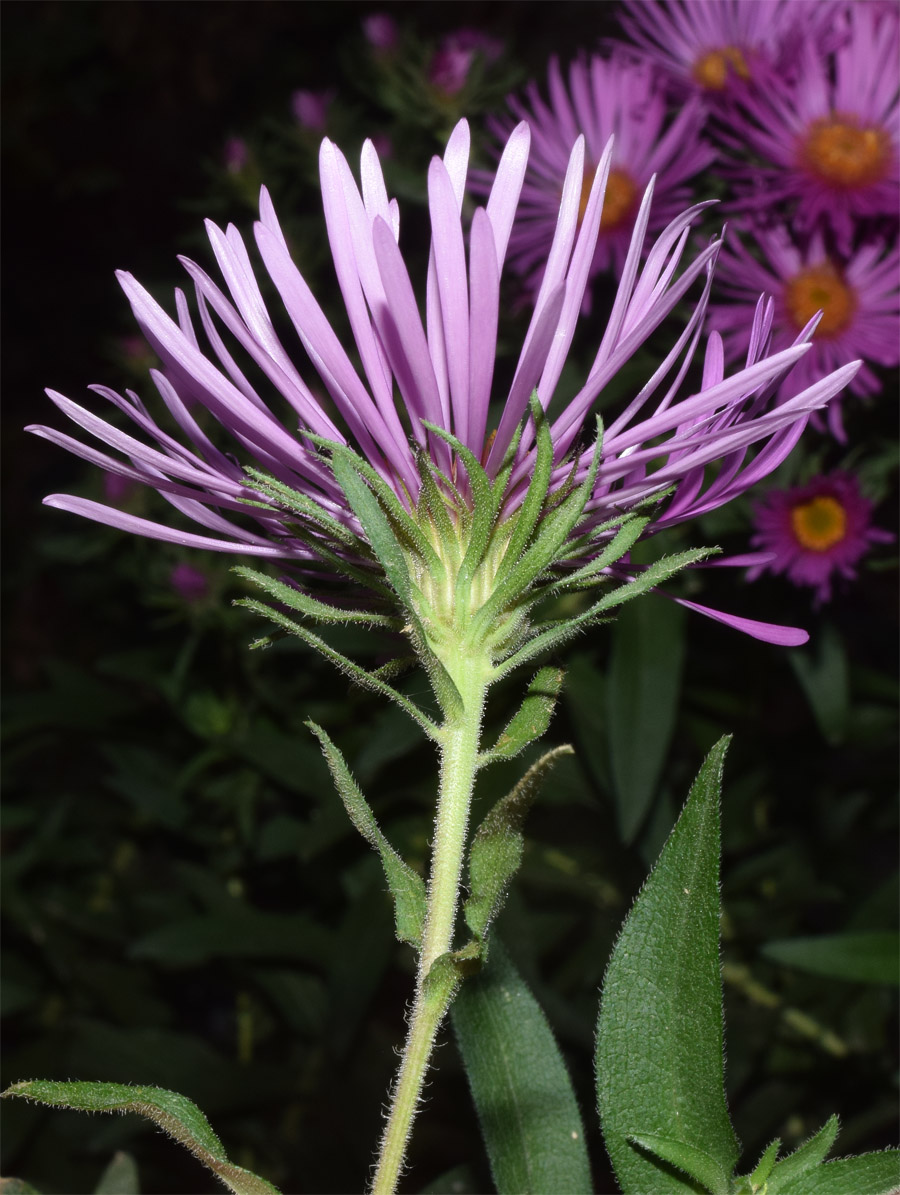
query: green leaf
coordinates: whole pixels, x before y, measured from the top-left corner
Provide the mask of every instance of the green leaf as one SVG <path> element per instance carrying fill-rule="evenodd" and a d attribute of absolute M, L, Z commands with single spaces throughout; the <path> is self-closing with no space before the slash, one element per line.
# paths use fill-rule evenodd
<path fill-rule="evenodd" d="M 627 605 L 612 627 L 612 649 L 607 675 L 607 704 L 611 768 L 620 830 L 625 843 L 632 842 L 645 818 L 655 794 L 675 726 L 685 648 L 685 610 L 670 601 L 643 601 Z"/>
<path fill-rule="evenodd" d="M 781 1144 L 781 1139 L 776 1137 L 765 1150 L 749 1178 L 749 1187 L 751 1192 L 755 1192 L 765 1185 L 774 1167 Z"/>
<path fill-rule="evenodd" d="M 117 1151 L 105 1169 L 95 1190 L 93 1195 L 139 1195 L 140 1190 L 138 1169 L 134 1157 L 125 1151 Z"/>
<path fill-rule="evenodd" d="M 819 637 L 815 655 L 811 648 L 789 651 L 786 658 L 793 669 L 808 701 L 820 731 L 827 742 L 833 745 L 840 743 L 845 736 L 850 710 L 848 664 L 842 641 L 835 628 L 827 624 Z"/>
<path fill-rule="evenodd" d="M 0 1195 L 41 1195 L 38 1189 L 21 1179 L 15 1177 L 5 1178 L 0 1177 Z"/>
<path fill-rule="evenodd" d="M 548 728 L 565 674 L 563 670 L 552 667 L 546 667 L 539 670 L 529 686 L 525 699 L 492 748 L 480 757 L 481 764 L 514 757 L 529 744 L 542 736 Z"/>
<path fill-rule="evenodd" d="M 86 1081 L 64 1082 L 34 1080 L 17 1083 L 3 1092 L 3 1097 L 15 1097 L 56 1107 L 93 1112 L 135 1112 L 151 1120 L 165 1132 L 187 1147 L 201 1162 L 214 1172 L 235 1195 L 277 1195 L 277 1189 L 265 1180 L 229 1161 L 220 1142 L 203 1113 L 187 1097 L 161 1088 Z"/>
<path fill-rule="evenodd" d="M 896 1195 L 900 1190 L 900 1150 L 893 1149 L 837 1159 L 823 1164 L 810 1173 L 799 1175 L 784 1186 L 773 1186 L 771 1179 L 767 1195 Z"/>
<path fill-rule="evenodd" d="M 581 1119 L 566 1068 L 545 1016 L 497 939 L 493 940 L 490 960 L 480 974 L 466 982 L 455 1001 L 451 1016 L 481 1126 L 498 1195 L 584 1195 L 593 1190 Z"/>
<path fill-rule="evenodd" d="M 547 752 L 531 766 L 512 791 L 496 803 L 485 817 L 473 839 L 469 856 L 469 896 L 463 905 L 466 923 L 479 940 L 483 940 L 489 926 L 502 906 L 508 884 L 520 865 L 524 847 L 522 828 L 526 815 L 537 795 L 540 783 L 546 773 L 562 755 L 574 753 L 570 746 L 560 746 Z"/>
<path fill-rule="evenodd" d="M 686 1190 L 684 1181 L 637 1150 L 629 1139 L 650 1132 L 706 1153 L 730 1176 L 740 1151 L 728 1115 L 724 1092 L 722 992 L 719 953 L 719 799 L 723 761 L 729 739 L 724 738 L 708 753 L 680 818 L 655 867 L 636 900 L 613 951 L 604 980 L 597 1034 L 596 1063 L 598 1106 L 607 1149 L 623 1190 L 629 1195 L 665 1195 Z"/>
<path fill-rule="evenodd" d="M 711 1195 L 728 1195 L 730 1184 L 729 1174 L 711 1157 L 703 1151 L 667 1137 L 654 1134 L 634 1134 L 628 1139 L 638 1146 L 654 1154 L 663 1161 L 679 1169 L 697 1182 Z"/>
<path fill-rule="evenodd" d="M 803 937 L 771 941 L 763 946 L 762 952 L 768 959 L 811 973 L 851 981 L 897 985 L 900 981 L 900 934 L 882 931 L 865 932 Z"/>
<path fill-rule="evenodd" d="M 352 775 L 340 751 L 322 728 L 312 721 L 305 723 L 318 738 L 339 794 L 354 825 L 380 856 L 394 904 L 396 933 L 399 940 L 407 942 L 420 950 L 426 909 L 426 890 L 422 877 L 412 869 L 392 847 L 379 828 L 373 813 Z"/>
<path fill-rule="evenodd" d="M 839 1130 L 839 1122 L 836 1115 L 832 1115 L 822 1128 L 792 1153 L 774 1165 L 769 1176 L 767 1195 L 776 1195 L 787 1184 L 792 1183 L 798 1177 L 821 1165 L 833 1146 Z"/>

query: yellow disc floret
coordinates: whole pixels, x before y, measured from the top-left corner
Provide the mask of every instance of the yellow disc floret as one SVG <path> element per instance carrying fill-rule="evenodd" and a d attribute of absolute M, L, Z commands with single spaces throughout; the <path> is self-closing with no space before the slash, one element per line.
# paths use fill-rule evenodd
<path fill-rule="evenodd" d="M 791 524 L 794 537 L 801 546 L 809 551 L 822 552 L 827 551 L 842 540 L 846 533 L 846 511 L 840 502 L 832 496 L 819 495 L 809 501 L 794 507 L 791 512 Z"/>
<path fill-rule="evenodd" d="M 851 114 L 834 113 L 828 118 L 822 118 L 812 122 L 800 144 L 800 162 L 812 173 L 833 187 L 849 190 L 877 183 L 886 177 L 890 159 L 890 141 L 886 130 L 876 125 L 867 125 Z"/>
<path fill-rule="evenodd" d="M 694 62 L 691 73 L 695 81 L 706 90 L 721 91 L 726 87 L 731 76 L 735 75 L 744 80 L 751 78 L 744 54 L 737 46 L 727 46 L 706 52 Z"/>
<path fill-rule="evenodd" d="M 790 317 L 797 329 L 801 330 L 820 309 L 823 315 L 815 334 L 820 337 L 834 337 L 844 330 L 852 320 L 857 307 L 857 296 L 854 290 L 831 263 L 825 263 L 803 269 L 786 283 L 784 291 L 784 303 Z"/>
<path fill-rule="evenodd" d="M 600 226 L 601 232 L 613 230 L 627 220 L 635 210 L 638 191 L 637 185 L 628 172 L 620 167 L 613 167 L 609 173 L 603 203 Z M 595 168 L 587 168 L 585 173 L 579 205 L 578 224 L 579 229 L 584 218 L 592 186 Z"/>

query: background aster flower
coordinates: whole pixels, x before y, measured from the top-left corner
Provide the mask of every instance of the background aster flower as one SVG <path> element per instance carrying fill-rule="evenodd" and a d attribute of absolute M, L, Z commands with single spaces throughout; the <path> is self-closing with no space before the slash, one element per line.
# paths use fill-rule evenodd
<path fill-rule="evenodd" d="M 288 351 L 277 336 L 239 232 L 206 225 L 228 294 L 195 262 L 182 260 L 193 283 L 206 352 L 184 295 L 178 291 L 175 320 L 127 273 L 118 277 L 146 337 L 164 366 L 150 375 L 181 439 L 165 430 L 135 393 L 93 387 L 133 423 L 144 438 L 131 435 L 54 391 L 47 392 L 61 411 L 118 457 L 43 425 L 29 429 L 109 471 L 156 488 L 174 508 L 212 534 L 185 531 L 72 495 L 51 495 L 47 504 L 138 534 L 186 545 L 292 561 L 352 559 L 364 533 L 316 437 L 354 448 L 407 509 L 413 512 L 424 482 L 422 456 L 465 489 L 466 462 L 435 428 L 452 434 L 494 480 L 509 463 L 500 522 L 516 515 L 542 453 L 533 421 L 518 438 L 533 392 L 545 410 L 552 447 L 551 497 L 571 482 L 594 478 L 586 509 L 593 526 L 621 519 L 638 504 L 672 491 L 648 530 L 683 521 L 722 504 L 766 476 L 790 452 L 811 412 L 827 403 L 854 374 L 856 365 L 844 367 L 779 405 L 772 398 L 787 372 L 809 348 L 804 343 L 770 354 L 771 308 L 761 303 L 754 318 L 746 367 L 725 379 L 721 338 L 710 335 L 698 392 L 675 399 L 701 336 L 718 241 L 681 268 L 693 220 L 704 205 L 684 212 L 666 228 L 641 266 L 652 195 L 642 201 L 617 294 L 592 366 L 575 395 L 555 394 L 575 331 L 594 253 L 611 153 L 603 154 L 584 202 L 584 139 L 575 141 L 564 181 L 557 228 L 512 382 L 491 410 L 501 273 L 527 166 L 530 132 L 524 122 L 509 137 L 486 205 L 473 213 L 467 261 L 461 216 L 469 154 L 469 127 L 461 121 L 427 173 L 432 239 L 423 324 L 399 245 L 399 208 L 388 195 L 372 143 L 362 149 L 360 190 L 342 153 L 326 139 L 319 153 L 322 193 L 331 252 L 362 372 L 348 356 L 293 261 L 265 190 L 255 231 L 259 253 L 305 352 Z M 703 285 L 693 313 L 661 366 L 605 432 L 602 445 L 572 454 L 598 395 L 696 283 Z M 246 505 L 256 495 L 234 453 L 274 479 L 263 507 Z M 794 632 L 719 616 L 763 637 L 787 643 Z M 380 583 L 363 558 L 359 579 L 377 591 Z M 228 434 L 227 452 L 216 444 L 209 417 Z M 279 399 L 289 420 L 272 410 Z"/>
<path fill-rule="evenodd" d="M 518 214 L 510 240 L 510 265 L 537 289 L 552 241 L 571 148 L 578 136 L 583 134 L 588 165 L 579 211 L 583 216 L 594 166 L 600 161 L 611 136 L 614 141 L 599 234 L 590 274 L 623 267 L 642 194 L 653 176 L 657 176 L 649 231 L 662 230 L 691 200 L 687 181 L 710 164 L 716 153 L 701 137 L 705 117 L 699 99 L 689 100 L 671 120 L 660 79 L 652 66 L 620 51 L 608 59 L 597 56 L 572 62 L 566 86 L 557 57 L 551 59 L 548 72 L 549 104 L 544 101 L 535 82 L 526 87 L 525 98 L 510 97 L 509 108 L 517 119 L 527 120 L 532 130 L 533 147 Z M 514 123 L 511 118 L 492 118 L 488 123 L 502 147 Z"/>
<path fill-rule="evenodd" d="M 880 13 L 864 4 L 851 5 L 846 17 L 847 38 L 831 56 L 824 54 L 810 35 L 797 48 L 797 77 L 789 81 L 775 69 L 761 67 L 759 85 L 735 92 L 735 106 L 720 137 L 742 158 L 731 171 L 741 207 L 765 218 L 780 201 L 792 204 L 792 223 L 802 234 L 820 226 L 832 230 L 843 253 L 850 249 L 859 219 L 882 216 L 896 219 L 900 197 L 900 72 L 896 69 L 900 44 L 900 12 Z"/>
<path fill-rule="evenodd" d="M 880 241 L 863 244 L 846 260 L 827 252 L 822 238 L 815 234 L 805 249 L 796 244 L 785 227 L 752 232 L 743 228 L 744 240 L 731 239 L 720 254 L 717 266 L 717 294 L 723 301 L 712 304 L 709 324 L 723 333 L 727 360 L 738 360 L 749 347 L 749 320 L 761 290 L 774 296 L 774 344 L 787 345 L 821 309 L 823 314 L 813 337 L 812 347 L 783 386 L 785 397 L 857 357 L 864 363 L 848 387 L 854 394 L 867 395 L 880 391 L 882 382 L 869 366 L 895 367 L 900 361 L 898 333 L 900 326 L 900 256 L 896 246 L 887 249 Z M 827 415 L 829 429 L 841 441 L 844 437 L 839 399 L 829 405 Z M 746 247 L 749 240 L 759 252 L 759 258 Z"/>
<path fill-rule="evenodd" d="M 826 0 L 654 0 L 627 0 L 621 16 L 622 27 L 654 64 L 664 72 L 677 92 L 698 91 L 710 102 L 732 90 L 735 84 L 752 79 L 758 65 L 766 62 L 790 71 L 793 65 L 793 48 L 802 29 L 827 43 L 835 34 L 834 23 L 841 6 Z"/>
<path fill-rule="evenodd" d="M 746 579 L 753 580 L 764 572 L 783 573 L 796 585 L 814 587 L 816 604 L 830 600 L 835 575 L 852 580 L 856 575 L 855 566 L 874 543 L 890 541 L 893 537 L 888 533 L 871 526 L 872 503 L 862 495 L 856 477 L 845 471 L 815 477 L 803 486 L 768 492 L 756 505 L 754 515 L 756 529 L 751 541 L 760 549 L 772 554 L 771 559 L 750 569 Z"/>

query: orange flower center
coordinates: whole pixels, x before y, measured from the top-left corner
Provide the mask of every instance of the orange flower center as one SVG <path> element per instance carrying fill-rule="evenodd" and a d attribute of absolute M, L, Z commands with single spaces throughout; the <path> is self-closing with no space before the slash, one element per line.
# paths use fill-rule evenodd
<path fill-rule="evenodd" d="M 616 167 L 611 169 L 608 177 L 601 215 L 601 231 L 608 231 L 617 227 L 629 217 L 635 208 L 638 191 L 637 185 L 625 170 Z M 595 171 L 595 167 L 586 170 L 579 204 L 578 223 L 579 229 L 585 215 Z"/>
<path fill-rule="evenodd" d="M 796 540 L 804 548 L 812 551 L 825 552 L 844 538 L 846 530 L 846 513 L 844 508 L 835 497 L 820 495 L 805 503 L 796 506 L 792 509 L 791 518 L 792 529 Z"/>
<path fill-rule="evenodd" d="M 721 91 L 725 88 L 732 73 L 745 80 L 750 78 L 750 73 L 742 51 L 733 45 L 707 52 L 697 59 L 692 68 L 693 79 L 707 90 Z"/>
<path fill-rule="evenodd" d="M 784 294 L 785 307 L 798 330 L 802 329 L 820 309 L 823 313 L 816 334 L 821 337 L 832 337 L 843 331 L 853 318 L 857 305 L 857 295 L 830 263 L 804 268 L 786 283 Z"/>
<path fill-rule="evenodd" d="M 890 154 L 890 139 L 885 129 L 875 126 L 864 127 L 854 115 L 834 113 L 831 118 L 815 120 L 810 126 L 800 146 L 800 158 L 803 165 L 815 175 L 836 187 L 850 189 L 879 182 L 886 176 Z"/>

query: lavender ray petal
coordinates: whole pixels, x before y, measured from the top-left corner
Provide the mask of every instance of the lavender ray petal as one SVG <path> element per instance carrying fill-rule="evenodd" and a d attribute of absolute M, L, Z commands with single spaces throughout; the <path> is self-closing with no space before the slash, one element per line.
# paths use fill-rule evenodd
<path fill-rule="evenodd" d="M 260 545 L 226 541 L 179 530 L 141 518 L 87 499 L 63 494 L 52 494 L 43 499 L 44 504 L 53 508 L 76 514 L 108 526 L 131 533 L 184 546 L 272 558 L 290 558 L 304 555 L 300 548 L 291 546 L 284 550 L 273 545 Z"/>

